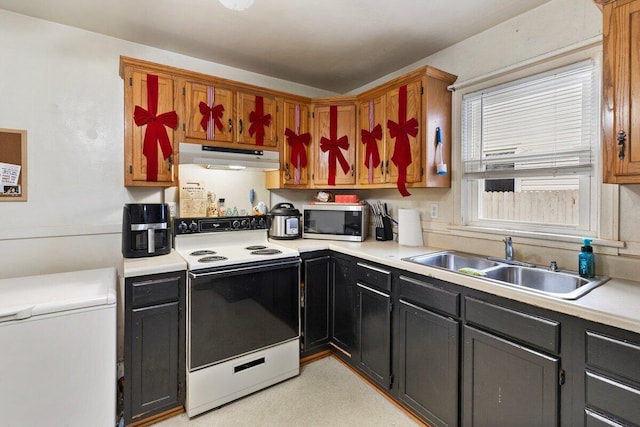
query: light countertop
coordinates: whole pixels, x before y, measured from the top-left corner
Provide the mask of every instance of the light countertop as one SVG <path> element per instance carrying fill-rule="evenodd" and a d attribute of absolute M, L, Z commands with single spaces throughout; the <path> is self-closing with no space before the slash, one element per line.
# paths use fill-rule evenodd
<path fill-rule="evenodd" d="M 133 258 L 123 258 L 123 267 L 124 277 L 132 277 L 153 274 L 157 274 L 177 271 L 186 270 L 187 266 L 186 261 L 173 249 L 169 254 L 149 257 Z"/>
<path fill-rule="evenodd" d="M 371 239 L 361 243 L 306 239 L 296 240 L 278 240 L 273 242 L 298 249 L 301 253 L 326 249 L 404 270 L 446 281 L 477 290 L 592 321 L 640 333 L 640 282 L 618 279 L 613 278 L 576 300 L 564 300 L 506 285 L 502 285 L 472 276 L 408 262 L 402 258 L 444 250 L 439 248 L 401 246 L 397 242 L 391 241 L 382 242 Z"/>

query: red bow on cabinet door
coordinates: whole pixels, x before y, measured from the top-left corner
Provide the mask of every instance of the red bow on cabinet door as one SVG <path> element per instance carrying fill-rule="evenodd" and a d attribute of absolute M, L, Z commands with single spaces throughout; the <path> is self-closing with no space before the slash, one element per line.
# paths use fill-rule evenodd
<path fill-rule="evenodd" d="M 349 170 L 349 165 L 340 149 L 348 150 L 349 146 L 348 137 L 344 135 L 338 139 L 337 134 L 337 105 L 330 105 L 330 138 L 322 137 L 320 141 L 320 147 L 323 152 L 329 152 L 328 166 L 329 168 L 328 185 L 335 185 L 336 165 L 336 161 L 339 162 L 344 173 L 347 174 Z"/>
<path fill-rule="evenodd" d="M 168 112 L 157 115 L 158 99 L 158 75 L 147 74 L 147 110 L 141 107 L 136 105 L 134 111 L 134 121 L 137 126 L 141 126 L 146 125 L 143 146 L 143 153 L 147 159 L 147 181 L 157 181 L 158 167 L 158 142 L 160 146 L 165 160 L 173 153 L 171 144 L 165 126 L 171 129 L 176 129 L 178 118 L 175 111 Z"/>
<path fill-rule="evenodd" d="M 387 125 L 391 137 L 396 139 L 394 147 L 394 152 L 391 159 L 398 169 L 398 174 L 397 187 L 400 193 L 405 197 L 410 195 L 406 188 L 406 180 L 407 168 L 412 162 L 409 135 L 415 137 L 418 132 L 418 121 L 414 118 L 406 121 L 407 97 L 407 85 L 402 85 L 399 90 L 398 124 L 389 119 Z"/>
<path fill-rule="evenodd" d="M 285 131 L 285 135 L 287 138 L 288 143 L 291 147 L 290 159 L 290 163 L 294 165 L 294 167 L 304 168 L 307 164 L 307 157 L 306 152 L 305 145 L 309 145 L 311 137 L 310 133 L 306 133 L 298 135 L 288 127 Z"/>
<path fill-rule="evenodd" d="M 365 146 L 365 166 L 371 171 L 377 167 L 381 162 L 377 143 L 376 141 L 382 139 L 382 132 L 381 125 L 377 124 L 372 131 L 368 131 L 365 129 L 361 129 L 361 137 L 362 141 Z M 372 173 L 368 182 L 372 183 L 373 179 Z"/>
<path fill-rule="evenodd" d="M 369 102 L 368 118 L 369 124 L 369 130 L 361 129 L 361 137 L 362 141 L 365 146 L 365 152 L 364 163 L 368 170 L 368 183 L 374 183 L 373 173 L 374 169 L 380 164 L 380 157 L 377 143 L 376 140 L 382 140 L 382 131 L 380 123 L 374 126 L 375 110 L 375 104 L 372 98 Z"/>
<path fill-rule="evenodd" d="M 256 133 L 256 145 L 262 146 L 264 144 L 265 126 L 270 126 L 271 118 L 271 114 L 264 114 L 264 101 L 262 96 L 256 96 L 255 98 L 256 110 L 251 112 L 249 118 L 251 125 L 249 129 L 249 133 L 252 137 Z"/>
<path fill-rule="evenodd" d="M 294 166 L 294 184 L 296 185 L 300 184 L 300 170 L 307 166 L 307 157 L 305 145 L 309 145 L 311 137 L 309 133 L 299 134 L 300 130 L 300 105 L 295 103 L 294 114 L 294 130 L 287 128 L 285 131 L 285 135 L 291 148 L 289 162 Z"/>
<path fill-rule="evenodd" d="M 209 120 L 213 120 L 216 128 L 221 132 L 223 128 L 223 124 L 221 120 L 224 110 L 224 106 L 221 104 L 210 107 L 204 102 L 199 102 L 199 110 L 203 116 L 200 123 L 202 128 L 206 131 L 209 131 L 208 126 Z"/>

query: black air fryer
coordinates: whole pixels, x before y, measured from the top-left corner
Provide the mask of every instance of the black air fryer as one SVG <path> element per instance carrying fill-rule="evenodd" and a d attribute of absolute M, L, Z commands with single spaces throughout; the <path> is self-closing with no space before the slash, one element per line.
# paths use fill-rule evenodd
<path fill-rule="evenodd" d="M 123 212 L 122 253 L 125 258 L 134 258 L 155 256 L 168 254 L 171 250 L 170 225 L 170 219 L 169 208 L 167 204 L 125 204 Z"/>

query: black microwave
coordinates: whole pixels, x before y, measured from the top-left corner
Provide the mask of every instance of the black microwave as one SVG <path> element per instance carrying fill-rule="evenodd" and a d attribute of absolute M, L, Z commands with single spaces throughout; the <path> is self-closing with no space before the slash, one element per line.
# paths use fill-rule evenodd
<path fill-rule="evenodd" d="M 302 238 L 335 240 L 354 241 L 363 241 L 367 238 L 369 229 L 369 222 L 368 218 L 369 206 L 366 204 L 361 205 L 325 203 L 325 204 L 303 205 L 303 229 Z"/>

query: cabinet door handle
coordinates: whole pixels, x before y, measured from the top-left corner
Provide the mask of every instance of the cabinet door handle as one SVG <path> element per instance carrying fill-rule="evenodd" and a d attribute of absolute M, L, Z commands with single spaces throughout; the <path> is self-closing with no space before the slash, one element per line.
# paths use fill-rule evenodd
<path fill-rule="evenodd" d="M 372 288 L 368 286 L 362 284 L 358 282 L 356 284 L 357 287 L 364 289 L 381 296 L 385 298 L 390 298 L 390 295 Z"/>
<path fill-rule="evenodd" d="M 291 176 L 289 168 L 289 163 L 285 163 L 285 179 L 287 180 L 291 179 Z"/>
<path fill-rule="evenodd" d="M 242 134 L 243 132 L 243 123 L 242 119 L 239 119 L 239 134 Z"/>
<path fill-rule="evenodd" d="M 625 149 L 626 133 L 622 130 L 620 130 L 617 135 L 618 152 L 618 156 L 620 160 L 624 159 L 625 155 Z"/>
<path fill-rule="evenodd" d="M 228 129 L 229 133 L 232 133 L 233 129 L 233 122 L 231 118 L 229 118 L 228 121 Z"/>
<path fill-rule="evenodd" d="M 353 163 L 351 166 L 351 176 L 354 176 L 355 174 L 355 168 Z"/>

